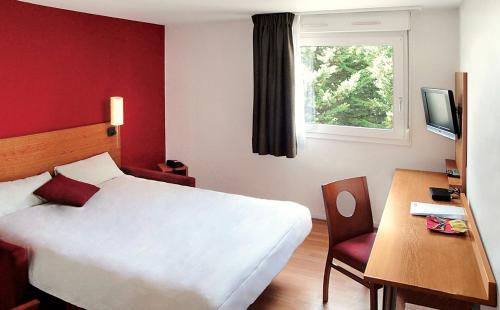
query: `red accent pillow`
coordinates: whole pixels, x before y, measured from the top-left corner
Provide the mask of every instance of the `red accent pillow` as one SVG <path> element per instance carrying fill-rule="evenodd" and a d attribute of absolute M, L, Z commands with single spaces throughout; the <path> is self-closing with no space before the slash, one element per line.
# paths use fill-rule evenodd
<path fill-rule="evenodd" d="M 61 174 L 58 174 L 53 178 L 35 191 L 34 194 L 43 198 L 50 202 L 67 205 L 79 207 L 83 206 L 95 193 L 99 191 L 99 188 L 93 185 L 68 178 Z"/>

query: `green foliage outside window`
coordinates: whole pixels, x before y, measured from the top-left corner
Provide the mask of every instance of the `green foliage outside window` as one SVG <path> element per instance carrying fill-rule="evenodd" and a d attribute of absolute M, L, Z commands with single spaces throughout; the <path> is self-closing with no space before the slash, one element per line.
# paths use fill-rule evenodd
<path fill-rule="evenodd" d="M 389 129 L 393 127 L 393 46 L 308 46 L 301 48 L 301 54 L 304 71 L 304 93 L 306 122 L 311 123 L 350 126 Z"/>

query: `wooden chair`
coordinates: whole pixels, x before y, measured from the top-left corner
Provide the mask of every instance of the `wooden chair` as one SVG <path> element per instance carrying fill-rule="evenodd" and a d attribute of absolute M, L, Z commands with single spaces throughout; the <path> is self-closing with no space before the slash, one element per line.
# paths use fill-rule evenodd
<path fill-rule="evenodd" d="M 323 195 L 329 234 L 329 247 L 328 254 L 325 266 L 323 288 L 323 303 L 328 302 L 330 272 L 332 267 L 370 289 L 370 310 L 378 309 L 378 304 L 377 291 L 381 286 L 370 283 L 347 269 L 333 263 L 334 258 L 339 261 L 360 272 L 364 273 L 376 234 L 374 231 L 370 200 L 369 197 L 366 177 L 359 177 L 330 183 L 322 186 Z M 356 203 L 354 213 L 349 217 L 344 216 L 339 212 L 337 204 L 337 197 L 342 191 L 347 191 L 353 195 Z"/>

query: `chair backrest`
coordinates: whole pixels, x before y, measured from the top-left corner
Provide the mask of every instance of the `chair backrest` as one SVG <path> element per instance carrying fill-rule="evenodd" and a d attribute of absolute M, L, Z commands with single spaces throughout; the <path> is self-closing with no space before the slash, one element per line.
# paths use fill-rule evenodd
<path fill-rule="evenodd" d="M 366 177 L 359 177 L 333 182 L 322 186 L 323 195 L 329 234 L 330 246 L 363 234 L 372 232 L 374 231 L 372 213 Z M 355 206 L 354 213 L 349 217 L 342 215 L 339 211 L 337 204 L 337 197 L 342 191 L 346 191 L 352 194 L 355 200 Z"/>

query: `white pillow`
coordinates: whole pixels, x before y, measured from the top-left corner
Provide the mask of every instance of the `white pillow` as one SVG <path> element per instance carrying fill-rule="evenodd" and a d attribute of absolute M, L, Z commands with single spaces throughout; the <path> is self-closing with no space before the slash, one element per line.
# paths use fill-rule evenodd
<path fill-rule="evenodd" d="M 60 166 L 55 167 L 56 174 L 61 174 L 69 178 L 90 184 L 97 185 L 104 182 L 123 175 L 124 174 L 117 166 L 109 154 L 107 152 L 83 160 Z"/>
<path fill-rule="evenodd" d="M 26 208 L 41 204 L 45 202 L 43 199 L 33 194 L 33 192 L 51 179 L 50 172 L 46 172 L 39 175 L 7 182 L 0 182 L 0 216 L 2 216 Z"/>

